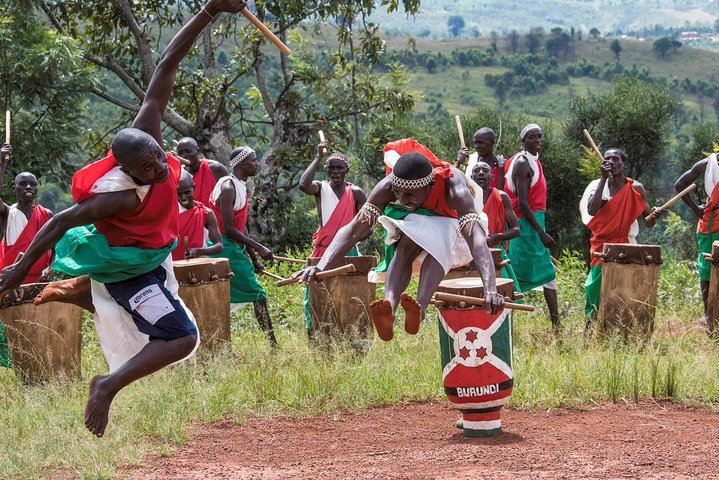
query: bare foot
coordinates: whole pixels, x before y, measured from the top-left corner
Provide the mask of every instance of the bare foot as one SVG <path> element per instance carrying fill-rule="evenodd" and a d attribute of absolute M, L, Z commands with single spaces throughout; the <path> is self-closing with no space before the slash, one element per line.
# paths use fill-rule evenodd
<path fill-rule="evenodd" d="M 49 283 L 39 295 L 35 299 L 33 303 L 39 305 L 50 302 L 58 302 L 74 304 L 94 314 L 95 309 L 92 303 L 91 288 L 90 278 L 87 276 L 80 277 L 58 281 Z"/>
<path fill-rule="evenodd" d="M 393 325 L 394 317 L 391 304 L 388 300 L 384 299 L 380 300 L 376 300 L 370 304 L 370 313 L 379 337 L 384 341 L 390 341 L 393 337 Z"/>
<path fill-rule="evenodd" d="M 105 391 L 102 387 L 102 381 L 107 377 L 103 376 L 94 376 L 90 382 L 90 390 L 88 400 L 85 409 L 84 422 L 89 431 L 99 438 L 103 436 L 109 419 L 109 409 L 114 396 Z"/>
<path fill-rule="evenodd" d="M 406 293 L 402 293 L 400 299 L 400 304 L 405 312 L 405 328 L 406 332 L 413 335 L 418 333 L 422 315 L 421 308 L 414 298 Z"/>

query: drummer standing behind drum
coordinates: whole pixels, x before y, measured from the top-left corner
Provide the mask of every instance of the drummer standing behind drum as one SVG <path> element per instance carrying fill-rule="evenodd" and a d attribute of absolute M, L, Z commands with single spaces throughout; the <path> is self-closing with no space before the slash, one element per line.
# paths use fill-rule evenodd
<path fill-rule="evenodd" d="M 719 240 L 719 197 L 719 155 L 714 153 L 694 164 L 691 169 L 683 173 L 674 185 L 677 192 L 680 192 L 703 176 L 706 199 L 705 204 L 697 205 L 691 195 L 685 195 L 681 198 L 689 207 L 699 220 L 696 233 L 698 248 L 698 266 L 705 319 L 707 315 L 707 301 L 711 268 L 711 264 L 703 258 L 703 253 L 711 253 L 713 242 Z M 709 325 L 710 334 L 716 326 Z"/>
<path fill-rule="evenodd" d="M 195 199 L 204 205 L 209 205 L 209 198 L 212 191 L 218 180 L 228 174 L 226 167 L 222 164 L 214 160 L 199 158 L 199 148 L 196 140 L 190 137 L 184 137 L 179 140 L 176 149 L 178 156 L 187 159 L 190 163 L 183 167 L 185 171 L 189 172 L 192 176 L 195 189 L 194 194 Z"/>
<path fill-rule="evenodd" d="M 549 311 L 553 330 L 558 331 L 560 324 L 556 286 L 556 274 L 549 249 L 556 246 L 556 242 L 545 230 L 546 193 L 547 189 L 546 180 L 539 158 L 539 153 L 542 147 L 543 135 L 541 128 L 535 124 L 527 124 L 519 134 L 524 148 L 508 160 L 505 166 L 505 185 L 504 190 L 509 196 L 520 225 L 520 236 L 511 241 L 509 247 L 509 256 L 522 293 L 543 286 L 543 292 Z"/>
<path fill-rule="evenodd" d="M 495 133 L 491 128 L 483 127 L 476 131 L 473 137 L 473 141 L 476 152 L 470 155 L 468 150 L 465 146 L 459 150 L 455 163 L 455 167 L 459 169 L 463 165 L 465 165 L 465 173 L 468 177 L 472 176 L 476 164 L 481 161 L 487 163 L 490 167 L 492 175 L 491 186 L 500 190 L 504 190 L 504 168 L 506 160 L 503 156 L 494 154 L 495 140 Z"/>
<path fill-rule="evenodd" d="M 591 268 L 585 283 L 585 292 L 586 296 L 585 313 L 587 318 L 586 327 L 589 327 L 596 316 L 599 309 L 602 276 L 601 259 L 593 257 L 595 252 L 602 252 L 605 243 L 636 243 L 638 228 L 637 218 L 652 215 L 652 219 L 643 223 L 648 227 L 654 227 L 656 220 L 656 208 L 650 209 L 647 203 L 645 187 L 640 183 L 624 175 L 626 156 L 620 149 L 607 149 L 600 164 L 601 178 L 592 181 L 587 187 L 580 202 L 580 211 L 583 223 L 591 230 L 590 248 Z"/>
<path fill-rule="evenodd" d="M 274 348 L 277 344 L 267 304 L 267 295 L 257 278 L 256 273 L 260 273 L 265 269 L 257 257 L 272 261 L 273 256 L 272 251 L 247 235 L 245 230 L 249 209 L 249 199 L 247 193 L 246 180 L 258 173 L 259 167 L 254 149 L 247 146 L 236 148 L 231 152 L 230 174 L 218 181 L 210 197 L 210 206 L 219 219 L 219 227 L 223 237 L 223 252 L 220 256 L 229 260 L 231 269 L 234 275 L 231 281 L 231 302 L 235 304 L 253 302 L 256 319 L 260 327 Z"/>
<path fill-rule="evenodd" d="M 400 303 L 405 312 L 405 330 L 414 334 L 437 287 L 451 267 L 452 251 L 463 248 L 472 257 L 483 280 L 487 309 L 494 313 L 503 308 L 504 298 L 497 294 L 493 263 L 465 175 L 445 162 L 440 162 L 435 167 L 425 155 L 412 151 L 400 156 L 394 165 L 392 173 L 379 182 L 370 194 L 368 200 L 354 219 L 339 231 L 318 264 L 295 273 L 303 282 L 314 281 L 317 273 L 332 267 L 378 222 L 388 222 L 397 228 L 407 228 L 412 223 L 437 226 L 430 231 L 425 231 L 424 239 L 412 238 L 405 230 L 401 233 L 385 279 L 385 298 L 370 304 L 370 313 L 380 338 L 387 341 L 393 337 L 393 323 L 397 307 Z M 433 251 L 443 253 L 442 264 L 429 251 L 421 266 L 418 295 L 416 301 L 405 292 L 411 278 L 413 261 L 426 250 L 416 241 L 431 241 Z M 390 202 L 396 202 L 409 213 L 402 220 L 396 221 L 382 214 Z M 437 216 L 413 213 L 421 207 L 436 212 Z"/>
<path fill-rule="evenodd" d="M 101 294 L 114 301 L 114 327 L 105 331 L 111 333 L 123 323 L 131 326 L 138 341 L 129 346 L 138 348 L 137 352 L 126 352 L 131 357 L 114 369 L 110 360 L 112 374 L 92 378 L 85 413 L 85 425 L 96 437 L 104 436 L 112 401 L 119 391 L 134 381 L 190 356 L 198 345 L 197 329 L 176 295 L 169 293 L 165 280 L 174 280 L 170 254 L 177 237 L 177 183 L 181 167 L 178 161 L 163 151 L 161 121 L 172 93 L 177 68 L 199 35 L 219 12 L 238 12 L 247 6 L 243 0 L 210 0 L 201 11 L 189 20 L 169 43 L 154 71 L 133 126 L 119 131 L 112 142 L 112 154 L 82 169 L 73 177 L 73 195 L 77 203 L 53 217 L 40 231 L 20 261 L 0 271 L 0 294 L 17 287 L 36 261 L 66 233 L 79 240 L 72 252 L 74 264 L 84 267 L 91 265 L 98 269 L 89 275 L 120 276 L 117 270 L 110 272 L 103 263 L 113 259 L 117 262 L 110 267 L 141 272 L 127 279 L 105 283 L 92 282 L 94 301 Z M 125 345 L 129 338 L 114 333 L 114 345 Z M 93 223 L 100 233 L 93 233 L 86 228 L 68 230 Z M 96 249 L 104 242 L 103 253 Z M 97 311 L 104 307 L 97 303 Z"/>
<path fill-rule="evenodd" d="M 178 225 L 179 240 L 178 245 L 173 252 L 173 260 L 179 260 L 204 256 L 212 256 L 221 254 L 223 250 L 222 240 L 216 217 L 213 211 L 201 203 L 194 201 L 194 186 L 191 174 L 187 171 L 183 171 L 180 178 L 177 191 L 179 212 Z M 208 246 L 208 239 L 212 244 Z M 185 237 L 188 241 L 185 246 Z"/>

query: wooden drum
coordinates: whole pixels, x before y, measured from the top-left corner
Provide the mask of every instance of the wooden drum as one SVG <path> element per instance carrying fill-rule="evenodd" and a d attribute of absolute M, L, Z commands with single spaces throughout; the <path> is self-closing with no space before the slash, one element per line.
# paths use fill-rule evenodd
<path fill-rule="evenodd" d="M 507 403 L 513 387 L 512 340 L 511 312 L 506 309 L 492 316 L 484 307 L 442 301 L 435 304 L 439 312 L 441 358 L 443 367 L 442 376 L 445 393 L 450 401 L 463 415 L 461 423 L 465 436 L 491 436 L 501 434 L 501 409 Z M 484 294 L 481 279 L 474 277 L 443 280 L 437 291 L 482 298 Z M 512 280 L 497 278 L 497 293 L 513 299 L 514 289 Z"/>
<path fill-rule="evenodd" d="M 601 256 L 603 261 L 599 312 L 598 317 L 602 331 L 608 334 L 619 333 L 625 337 L 632 336 L 647 340 L 654 330 L 654 321 L 656 309 L 659 269 L 662 260 L 660 247 L 655 245 L 623 244 L 612 244 L 606 243 Z"/>
<path fill-rule="evenodd" d="M 81 336 L 83 309 L 69 303 L 51 302 L 37 306 L 31 303 L 47 284 L 41 283 L 24 285 L 14 290 L 7 292 L 0 302 L 0 318 L 4 325 L 14 369 L 21 380 L 28 383 L 36 383 L 63 377 L 79 377 L 81 373 Z"/>
<path fill-rule="evenodd" d="M 466 265 L 452 269 L 444 278 L 445 280 L 458 278 L 473 277 L 479 277 L 481 276 L 479 272 L 475 267 L 474 262 L 471 262 Z M 500 249 L 494 248 L 490 248 L 495 269 L 495 274 L 496 278 L 501 278 L 504 266 L 502 263 L 502 254 Z"/>
<path fill-rule="evenodd" d="M 199 331 L 201 341 L 200 352 L 216 352 L 225 347 L 229 348 L 231 340 L 230 325 L 230 279 L 232 275 L 228 259 L 222 258 L 196 258 L 192 259 L 173 261 L 173 269 L 179 285 L 179 295 L 187 307 L 195 317 Z"/>
<path fill-rule="evenodd" d="M 340 267 L 346 264 L 353 264 L 357 270 L 353 273 L 334 277 L 309 285 L 309 300 L 312 325 L 310 332 L 311 337 L 332 343 L 346 342 L 363 351 L 370 347 L 373 337 L 373 326 L 368 306 L 376 299 L 376 284 L 367 281 L 368 272 L 377 266 L 377 258 L 373 256 L 359 256 L 357 257 L 346 257 L 333 267 Z M 321 258 L 309 258 L 309 265 L 316 265 Z"/>
<path fill-rule="evenodd" d="M 709 258 L 705 255 L 705 260 L 711 264 L 709 288 L 707 298 L 707 327 L 711 335 L 716 335 L 719 330 L 719 264 L 713 261 L 713 258 L 719 258 L 718 252 L 719 248 L 719 240 L 712 243 L 712 250 Z"/>

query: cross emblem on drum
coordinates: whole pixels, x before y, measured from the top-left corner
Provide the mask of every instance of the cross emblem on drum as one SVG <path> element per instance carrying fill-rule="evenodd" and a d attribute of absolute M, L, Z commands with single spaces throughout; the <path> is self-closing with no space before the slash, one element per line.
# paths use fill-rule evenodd
<path fill-rule="evenodd" d="M 482 329 L 476 326 L 462 328 L 455 332 L 442 318 L 442 325 L 449 337 L 454 339 L 454 357 L 448 362 L 443 371 L 443 378 L 457 366 L 476 367 L 488 363 L 504 373 L 509 378 L 513 378 L 513 371 L 509 365 L 492 353 L 492 337 L 507 319 L 509 314 L 509 310 L 504 310 L 487 329 Z"/>

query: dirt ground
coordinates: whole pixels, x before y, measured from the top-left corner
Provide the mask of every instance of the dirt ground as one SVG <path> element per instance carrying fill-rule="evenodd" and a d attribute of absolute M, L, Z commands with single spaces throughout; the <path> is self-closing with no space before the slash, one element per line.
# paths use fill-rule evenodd
<path fill-rule="evenodd" d="M 491 438 L 466 438 L 454 424 L 459 415 L 445 403 L 411 404 L 373 409 L 358 415 L 344 414 L 299 420 L 285 418 L 253 419 L 241 426 L 229 421 L 200 426 L 196 437 L 168 458 L 146 458 L 146 468 L 122 471 L 121 477 L 130 480 L 168 479 L 442 479 L 590 479 L 599 478 L 676 479 L 719 478 L 719 415 L 671 404 L 609 405 L 582 411 L 555 409 L 548 411 L 524 411 L 504 410 L 503 415 L 503 435 Z"/>

